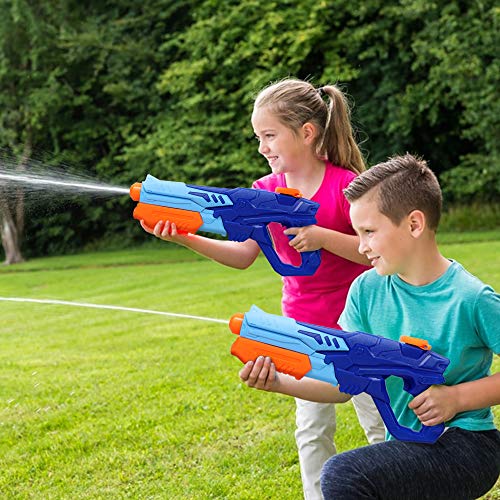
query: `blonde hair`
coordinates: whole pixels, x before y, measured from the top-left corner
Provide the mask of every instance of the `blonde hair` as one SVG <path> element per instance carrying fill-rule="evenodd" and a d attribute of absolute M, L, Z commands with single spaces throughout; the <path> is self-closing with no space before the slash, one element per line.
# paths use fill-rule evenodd
<path fill-rule="evenodd" d="M 350 203 L 354 202 L 373 189 L 376 197 L 378 210 L 392 221 L 395 225 L 399 225 L 404 218 L 414 210 L 421 210 L 425 215 L 428 226 L 431 230 L 436 231 L 440 220 L 442 207 L 442 192 L 436 176 L 428 166 L 425 160 L 407 153 L 403 156 L 394 156 L 386 161 L 371 167 L 365 172 L 352 180 L 348 187 L 342 191 Z"/>
<path fill-rule="evenodd" d="M 307 122 L 314 124 L 318 131 L 314 145 L 317 154 L 321 157 L 325 156 L 332 163 L 358 174 L 366 170 L 365 164 L 360 150 L 355 140 L 350 118 L 350 109 L 345 94 L 336 86 L 331 84 L 316 89 L 311 83 L 296 79 L 285 79 L 276 83 L 270 84 L 259 93 L 254 104 L 254 108 L 267 108 L 286 126 L 295 132 Z M 324 100 L 325 95 L 328 99 Z"/>

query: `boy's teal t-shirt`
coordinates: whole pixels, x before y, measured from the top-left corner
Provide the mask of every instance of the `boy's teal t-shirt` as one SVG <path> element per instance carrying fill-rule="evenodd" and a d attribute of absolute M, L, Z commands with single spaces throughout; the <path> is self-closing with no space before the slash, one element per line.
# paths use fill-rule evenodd
<path fill-rule="evenodd" d="M 432 283 L 421 286 L 410 285 L 396 275 L 381 276 L 373 269 L 359 276 L 352 284 L 344 310 L 339 320 L 341 327 L 348 331 L 361 331 L 399 340 L 401 334 L 426 339 L 434 351 L 448 358 L 450 363 L 444 374 L 446 385 L 453 385 L 482 378 L 489 374 L 493 353 L 500 353 L 500 296 L 490 287 L 468 272 L 455 260 L 444 274 Z M 400 424 L 418 431 L 422 425 L 407 404 L 414 398 L 403 390 L 403 381 L 398 377 L 390 377 L 385 381 L 394 413 Z M 447 425 L 474 431 L 495 429 L 491 408 L 458 413 Z"/>

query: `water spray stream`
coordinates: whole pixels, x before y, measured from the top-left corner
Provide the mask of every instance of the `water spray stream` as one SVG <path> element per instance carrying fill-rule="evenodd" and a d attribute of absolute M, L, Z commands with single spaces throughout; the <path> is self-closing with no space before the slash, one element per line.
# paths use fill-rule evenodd
<path fill-rule="evenodd" d="M 112 193 L 127 194 L 129 193 L 129 189 L 99 184 L 95 184 L 88 182 L 80 182 L 59 180 L 41 177 L 42 176 L 33 175 L 11 174 L 0 172 L 0 181 L 2 179 L 17 183 L 21 183 L 35 185 L 45 188 L 48 186 L 55 186 L 61 188 L 71 188 L 72 190 L 76 189 L 85 191 L 86 190 L 94 192 L 97 191 L 102 191 Z"/>
<path fill-rule="evenodd" d="M 4 301 L 30 303 L 47 304 L 90 308 L 114 310 L 124 311 L 136 313 L 159 315 L 189 319 L 193 319 L 202 321 L 228 324 L 228 320 L 207 317 L 176 313 L 137 308 L 132 308 L 120 306 L 67 301 L 47 299 L 36 299 L 13 297 L 0 297 L 0 301 Z"/>
<path fill-rule="evenodd" d="M 10 197 L 15 198 L 26 194 L 30 200 L 53 196 L 55 192 L 64 193 L 68 195 L 77 195 L 83 193 L 87 196 L 104 197 L 129 194 L 129 188 L 122 187 L 99 181 L 88 174 L 65 165 L 54 166 L 45 164 L 35 159 L 30 159 L 22 166 L 17 159 L 0 149 L 0 187 L 14 188 L 7 191 Z"/>

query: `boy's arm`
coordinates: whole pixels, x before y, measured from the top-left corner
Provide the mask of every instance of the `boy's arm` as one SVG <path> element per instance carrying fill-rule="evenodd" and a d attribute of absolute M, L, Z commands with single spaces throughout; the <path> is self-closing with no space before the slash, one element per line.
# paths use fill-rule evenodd
<path fill-rule="evenodd" d="M 328 383 L 312 379 L 305 377 L 299 380 L 291 376 L 276 372 L 275 366 L 269 357 L 259 356 L 256 360 L 247 362 L 240 371 L 239 375 L 242 381 L 248 386 L 254 388 L 271 392 L 275 392 L 284 394 L 315 402 L 332 403 L 341 403 L 349 400 L 351 396 L 340 391 L 338 386 L 334 386 Z"/>
<path fill-rule="evenodd" d="M 500 404 L 500 372 L 496 374 L 473 381 L 463 383 L 451 386 L 439 385 L 432 386 L 414 398 L 409 406 L 416 414 L 422 424 L 429 426 L 448 421 L 460 412 L 483 408 Z"/>

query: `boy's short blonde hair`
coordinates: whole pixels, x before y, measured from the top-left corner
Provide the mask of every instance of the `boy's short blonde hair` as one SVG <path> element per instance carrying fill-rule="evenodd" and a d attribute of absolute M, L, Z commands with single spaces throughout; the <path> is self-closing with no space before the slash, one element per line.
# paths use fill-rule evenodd
<path fill-rule="evenodd" d="M 435 175 L 424 160 L 409 154 L 402 156 L 395 156 L 386 161 L 373 166 L 354 179 L 344 191 L 347 200 L 352 203 L 371 191 L 377 196 L 377 203 L 379 211 L 390 219 L 395 225 L 399 225 L 405 216 L 414 210 L 421 210 L 425 215 L 428 227 L 432 230 L 437 230 L 441 215 L 442 203 L 442 194 L 439 183 Z"/>

